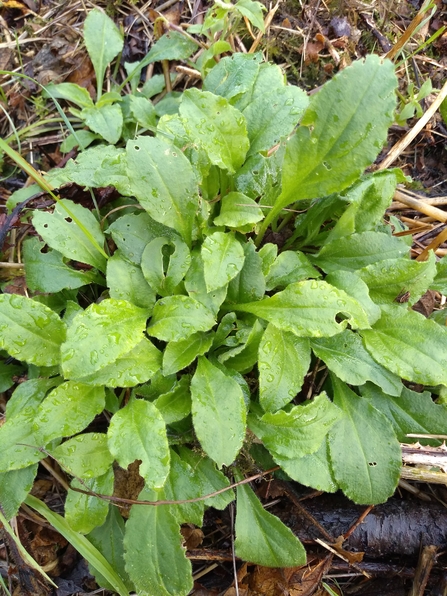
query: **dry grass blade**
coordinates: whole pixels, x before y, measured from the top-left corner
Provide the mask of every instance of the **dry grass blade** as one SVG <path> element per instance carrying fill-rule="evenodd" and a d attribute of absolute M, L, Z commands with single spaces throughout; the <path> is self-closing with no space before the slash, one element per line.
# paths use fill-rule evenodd
<path fill-rule="evenodd" d="M 391 166 L 402 153 L 421 131 L 438 109 L 441 104 L 447 96 L 447 81 L 443 86 L 438 95 L 432 104 L 411 130 L 393 146 L 384 160 L 380 164 L 378 167 L 379 171 L 385 169 Z"/>

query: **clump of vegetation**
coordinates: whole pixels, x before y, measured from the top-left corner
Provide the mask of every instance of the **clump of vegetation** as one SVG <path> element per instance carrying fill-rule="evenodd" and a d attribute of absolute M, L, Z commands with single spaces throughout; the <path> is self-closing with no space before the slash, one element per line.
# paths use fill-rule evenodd
<path fill-rule="evenodd" d="M 0 346 L 19 363 L 2 362 L 2 379 L 10 379 L 25 366 L 29 380 L 20 384 L 7 403 L 6 421 L 0 429 L 0 503 L 8 520 L 24 501 L 47 518 L 88 559 L 99 584 L 125 595 L 129 590 L 160 595 L 188 594 L 192 586 L 191 565 L 182 546 L 181 523 L 201 525 L 206 507 L 224 508 L 236 498 L 235 551 L 238 557 L 268 567 L 303 565 L 305 549 L 287 526 L 265 510 L 249 485 L 241 482 L 253 459 L 266 469 L 276 466 L 291 479 L 329 493 L 340 489 L 356 503 L 373 504 L 386 501 L 396 489 L 401 467 L 400 442 L 408 432 L 444 433 L 447 417 L 445 406 L 433 402 L 430 394 L 410 391 L 408 383 L 424 384 L 441 393 L 447 383 L 446 316 L 442 311 L 431 321 L 410 308 L 429 288 L 445 290 L 447 266 L 432 255 L 426 262 L 411 261 L 407 239 L 395 236 L 383 218 L 398 183 L 406 181 L 399 169 L 365 173 L 384 146 L 395 113 L 397 81 L 392 63 L 372 55 L 351 65 L 323 86 L 311 99 L 298 87 L 286 85 L 282 71 L 256 54 L 233 54 L 216 62 L 211 51 L 203 61 L 204 86 L 169 95 L 155 105 L 150 101 L 159 79 L 138 90 L 139 71 L 150 62 L 190 57 L 197 45 L 182 33 L 170 32 L 161 37 L 141 64 L 127 68 L 133 93 L 123 95 L 124 86 L 102 94 L 105 69 L 122 49 L 122 35 L 104 14 L 94 9 L 85 22 L 85 40 L 99 81 L 96 103 L 83 88 L 68 83 L 47 86 L 47 96 L 72 102 L 72 111 L 90 130 L 74 131 L 66 145 L 84 149 L 63 168 L 48 172 L 40 182 L 47 191 L 71 182 L 90 189 L 114 186 L 120 197 L 105 208 L 92 211 L 68 199 L 58 199 L 52 211 L 34 210 L 31 221 L 37 234 L 24 242 L 25 277 L 32 296 L 0 295 Z M 40 460 L 50 455 L 72 477 L 63 519 L 29 494 Z M 126 522 L 113 505 L 114 461 L 124 468 L 137 460 L 144 487 Z M 243 1 L 236 5 L 256 22 L 257 3 Z M 22 190 L 8 200 L 11 208 L 25 198 Z"/>

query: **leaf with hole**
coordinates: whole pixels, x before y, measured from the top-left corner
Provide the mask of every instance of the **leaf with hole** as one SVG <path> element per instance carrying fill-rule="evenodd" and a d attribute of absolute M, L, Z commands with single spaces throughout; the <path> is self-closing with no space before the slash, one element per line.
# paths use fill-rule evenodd
<path fill-rule="evenodd" d="M 136 460 L 141 460 L 139 471 L 141 475 L 145 480 L 147 487 L 159 488 L 163 486 L 169 472 L 170 457 L 165 423 L 161 414 L 153 404 L 147 401 L 133 398 L 123 408 L 113 415 L 108 431 L 108 443 L 110 451 L 121 466 L 125 468 Z"/>

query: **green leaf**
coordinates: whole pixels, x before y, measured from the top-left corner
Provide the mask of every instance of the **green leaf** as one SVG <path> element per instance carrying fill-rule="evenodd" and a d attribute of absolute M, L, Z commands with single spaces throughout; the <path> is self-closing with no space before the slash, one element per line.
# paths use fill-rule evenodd
<path fill-rule="evenodd" d="M 112 145 L 116 144 L 121 137 L 123 125 L 123 114 L 119 105 L 115 104 L 100 105 L 102 106 L 97 105 L 89 108 L 85 108 L 81 111 L 80 116 L 88 127 L 94 132 L 101 135 L 106 141 Z"/>
<path fill-rule="evenodd" d="M 202 245 L 201 253 L 204 269 L 204 274 L 207 291 L 210 292 L 224 286 L 239 273 L 244 263 L 245 257 L 243 247 L 232 233 L 217 232 L 206 237 Z"/>
<path fill-rule="evenodd" d="M 236 98 L 243 97 L 252 89 L 258 75 L 262 58 L 262 54 L 250 54 L 236 53 L 231 56 L 224 57 L 210 72 L 204 80 L 203 89 L 231 100 Z"/>
<path fill-rule="evenodd" d="M 287 83 L 283 70 L 277 65 L 263 62 L 260 65 L 249 87 L 246 92 L 240 95 L 232 102 L 237 109 L 243 111 L 261 96 L 265 96 L 275 90 L 281 93 Z M 255 54 L 256 57 L 262 56 L 262 54 Z M 235 58 L 238 54 L 234 54 L 232 58 Z"/>
<path fill-rule="evenodd" d="M 289 477 L 301 484 L 326 492 L 332 493 L 337 491 L 338 486 L 333 476 L 329 455 L 327 434 L 318 450 L 311 454 L 305 455 L 299 458 L 288 458 L 282 455 L 274 454 L 274 460 Z"/>
<path fill-rule="evenodd" d="M 154 376 L 161 368 L 162 354 L 147 338 L 143 338 L 142 341 L 133 348 L 127 353 L 120 357 L 112 363 L 91 374 L 81 378 L 83 383 L 94 385 L 104 385 L 108 387 L 132 387 L 146 382 Z"/>
<path fill-rule="evenodd" d="M 38 441 L 33 431 L 33 426 L 37 411 L 48 390 L 58 384 L 58 379 L 35 379 L 27 381 L 19 385 L 7 403 L 6 412 L 6 421 L 0 428 L 0 472 L 6 473 L 12 470 L 25 468 L 37 462 L 45 456 L 42 452 L 32 447 L 38 445 Z"/>
<path fill-rule="evenodd" d="M 236 555 L 243 560 L 256 564 L 269 567 L 292 567 L 304 565 L 306 561 L 306 553 L 302 544 L 289 528 L 282 523 L 278 518 L 265 510 L 251 488 L 247 485 L 238 485 L 237 490 L 237 510 L 235 524 L 236 537 L 234 546 Z"/>
<path fill-rule="evenodd" d="M 188 296 L 176 295 L 161 299 L 155 305 L 150 323 L 147 329 L 148 334 L 164 341 L 180 341 L 189 337 L 196 332 L 201 331 L 208 331 L 215 323 L 214 317 L 210 311 L 199 302 Z"/>
<path fill-rule="evenodd" d="M 6 391 L 14 385 L 13 377 L 23 372 L 23 367 L 18 365 L 8 364 L 0 360 L 0 394 Z"/>
<path fill-rule="evenodd" d="M 53 213 L 41 210 L 34 210 L 32 221 L 37 232 L 50 247 L 61 253 L 66 258 L 88 264 L 104 272 L 106 262 L 105 258 L 90 241 L 83 231 L 67 213 L 64 207 L 65 205 L 90 233 L 99 246 L 103 245 L 105 240 L 99 224 L 92 212 L 78 204 L 66 199 L 61 199 L 55 206 Z"/>
<path fill-rule="evenodd" d="M 245 159 L 249 146 L 245 119 L 241 112 L 231 106 L 225 98 L 217 96 L 211 93 L 192 88 L 183 93 L 179 111 L 180 116 L 187 133 L 194 143 L 204 150 L 212 164 L 227 170 L 232 174 L 241 166 Z"/>
<path fill-rule="evenodd" d="M 1 510 L 8 521 L 13 517 L 17 515 L 19 508 L 32 488 L 37 472 L 37 463 L 21 469 L 7 471 L 0 474 L 0 502 Z"/>
<path fill-rule="evenodd" d="M 138 67 L 140 70 L 148 64 L 164 60 L 185 60 L 191 56 L 198 49 L 198 45 L 188 37 L 180 32 L 170 30 L 154 43 L 146 57 L 141 61 Z"/>
<path fill-rule="evenodd" d="M 125 468 L 136 460 L 141 460 L 139 471 L 141 475 L 145 480 L 146 486 L 156 488 L 162 487 L 169 472 L 169 450 L 165 423 L 161 414 L 153 404 L 146 401 L 132 398 L 125 407 L 113 415 L 108 431 L 109 447 L 110 451 L 121 467 Z"/>
<path fill-rule="evenodd" d="M 60 361 L 60 347 L 65 338 L 66 326 L 56 313 L 42 304 L 18 294 L 1 294 L 0 299 L 0 349 L 4 349 L 13 357 L 38 366 L 50 366 L 57 365 Z"/>
<path fill-rule="evenodd" d="M 192 252 L 192 262 L 185 279 L 185 287 L 190 297 L 195 299 L 207 308 L 216 318 L 221 305 L 224 301 L 227 293 L 227 287 L 222 287 L 208 293 L 205 281 L 204 272 L 204 264 L 200 253 L 197 249 Z"/>
<path fill-rule="evenodd" d="M 214 218 L 214 225 L 219 226 L 223 225 L 232 228 L 238 229 L 247 225 L 256 223 L 262 220 L 264 216 L 258 204 L 252 199 L 240 192 L 230 192 L 221 200 L 221 208 L 219 216 Z"/>
<path fill-rule="evenodd" d="M 309 278 L 317 278 L 322 276 L 312 265 L 307 257 L 301 251 L 284 251 L 271 263 L 266 276 L 266 290 L 269 291 L 278 288 L 283 288 L 292 283 L 300 281 Z"/>
<path fill-rule="evenodd" d="M 191 261 L 190 253 L 186 244 L 179 238 L 175 238 L 169 239 L 162 236 L 151 241 L 146 247 L 143 252 L 141 260 L 141 268 L 144 276 L 147 281 L 156 294 L 164 296 L 173 294 L 178 286 L 185 276 L 189 268 Z M 168 250 L 172 251 L 168 258 L 165 255 Z M 164 265 L 167 260 L 168 262 L 167 266 Z"/>
<path fill-rule="evenodd" d="M 62 346 L 62 370 L 66 378 L 79 379 L 89 375 L 112 363 L 126 354 L 142 341 L 148 315 L 148 311 L 123 300 L 106 299 L 98 304 L 94 303 L 75 316 L 67 332 L 67 340 Z"/>
<path fill-rule="evenodd" d="M 218 360 L 223 364 L 231 369 L 242 373 L 246 373 L 250 371 L 258 360 L 258 349 L 264 333 L 264 329 L 259 320 L 256 320 L 250 331 L 249 335 L 244 343 L 219 355 Z"/>
<path fill-rule="evenodd" d="M 205 357 L 201 356 L 198 360 L 198 365 L 191 383 L 192 408 L 194 428 L 201 445 L 205 452 L 216 462 L 218 466 L 229 465 L 233 462 L 242 446 L 245 435 L 246 419 L 246 409 L 242 391 L 238 383 L 209 362 Z"/>
<path fill-rule="evenodd" d="M 163 355 L 163 374 L 167 375 L 175 373 L 185 368 L 194 361 L 196 357 L 205 354 L 210 348 L 213 342 L 213 333 L 198 332 L 181 341 L 168 343 Z"/>
<path fill-rule="evenodd" d="M 368 286 L 371 298 L 377 303 L 389 304 L 393 302 L 402 294 L 406 292 L 411 292 L 408 300 L 409 304 L 415 304 L 428 288 L 432 286 L 432 282 L 436 274 L 436 257 L 432 251 L 428 260 L 424 262 L 419 262 L 412 260 L 402 258 L 398 259 L 391 259 L 372 264 L 358 271 L 358 274 Z"/>
<path fill-rule="evenodd" d="M 23 256 L 25 267 L 25 271 L 27 286 L 33 291 L 37 291 L 47 293 L 56 293 L 64 289 L 74 289 L 92 283 L 97 283 L 103 286 L 103 278 L 94 270 L 87 270 L 73 269 L 64 263 L 62 254 L 52 250 L 45 253 L 41 252 L 45 244 L 35 237 L 27 239 L 23 244 Z"/>
<path fill-rule="evenodd" d="M 265 295 L 265 280 L 262 268 L 262 260 L 252 241 L 250 240 L 243 245 L 245 259 L 242 268 L 239 272 L 230 282 L 228 286 L 227 299 L 227 303 L 242 303 L 259 300 Z"/>
<path fill-rule="evenodd" d="M 274 412 L 287 404 L 296 396 L 302 385 L 310 364 L 310 353 L 309 340 L 305 338 L 299 338 L 290 332 L 279 330 L 271 323 L 267 326 L 259 347 L 259 358 L 258 362 L 259 374 L 259 401 L 265 411 Z"/>
<path fill-rule="evenodd" d="M 392 372 L 409 381 L 428 385 L 447 384 L 447 329 L 415 312 L 396 305 L 384 307 L 382 317 L 372 328 L 361 332 L 366 347 L 374 359 Z"/>
<path fill-rule="evenodd" d="M 103 475 L 110 469 L 113 462 L 113 458 L 107 446 L 107 435 L 103 433 L 98 433 L 85 433 L 72 438 L 66 441 L 54 449 L 50 450 L 51 455 L 57 460 L 70 475 L 85 479 L 97 477 Z"/>
<path fill-rule="evenodd" d="M 101 95 L 104 74 L 108 64 L 122 51 L 124 43 L 122 35 L 111 18 L 98 9 L 90 10 L 84 23 L 84 41 L 95 71 L 97 81 L 98 97 Z"/>
<path fill-rule="evenodd" d="M 61 83 L 57 84 L 49 83 L 45 87 L 42 93 L 42 97 L 47 97 L 66 100 L 76 104 L 79 108 L 87 108 L 93 106 L 93 101 L 87 89 L 76 84 L 72 83 Z"/>
<path fill-rule="evenodd" d="M 281 89 L 274 89 L 267 93 L 260 95 L 253 100 L 243 112 L 247 122 L 247 130 L 250 143 L 250 147 L 247 156 L 269 149 L 278 143 L 283 138 L 292 133 L 308 105 L 309 101 L 305 92 L 295 86 L 288 86 Z"/>
<path fill-rule="evenodd" d="M 90 131 L 86 130 L 76 130 L 76 137 L 72 134 L 68 135 L 60 145 L 60 149 L 62 153 L 69 153 L 73 149 L 78 147 L 82 150 L 87 148 L 93 142 L 101 138 L 100 136 Z"/>
<path fill-rule="evenodd" d="M 157 138 L 149 137 L 140 137 L 136 140 L 128 142 L 126 149 L 127 153 L 128 173 L 132 192 L 136 197 L 142 206 L 154 220 L 174 229 L 180 234 L 187 245 L 191 245 L 193 227 L 198 207 L 198 192 L 196 180 L 191 164 L 179 149 Z"/>
<path fill-rule="evenodd" d="M 119 300 L 126 300 L 134 305 L 147 310 L 149 315 L 151 312 L 156 300 L 154 291 L 147 282 L 144 277 L 140 267 L 126 260 L 122 255 L 120 250 L 117 250 L 107 262 L 107 282 L 110 297 Z"/>
<path fill-rule="evenodd" d="M 376 303 L 371 300 L 368 287 L 364 281 L 360 277 L 358 272 L 355 273 L 350 271 L 341 270 L 339 271 L 335 271 L 326 276 L 325 281 L 339 289 L 344 291 L 349 295 L 357 300 L 362 306 L 367 314 L 369 323 L 372 325 L 381 317 L 381 309 Z"/>
<path fill-rule="evenodd" d="M 106 520 L 109 508 L 109 502 L 97 497 L 83 494 L 79 492 L 68 489 L 65 505 L 65 517 L 68 523 L 73 530 L 82 534 L 87 534 L 92 531 L 95 527 L 102 525 Z M 81 483 L 76 479 L 72 479 L 71 487 L 106 495 L 113 495 L 114 480 L 113 471 L 111 468 L 101 476 L 87 479 Z"/>
<path fill-rule="evenodd" d="M 123 580 L 128 588 L 131 589 L 131 583 L 125 571 L 123 537 L 124 539 L 124 521 L 118 507 L 110 507 L 104 524 L 99 527 L 94 528 L 92 532 L 88 534 L 88 539 L 96 549 L 100 552 L 122 580 Z M 113 589 L 101 574 L 89 563 L 90 569 L 99 585 L 108 589 Z"/>
<path fill-rule="evenodd" d="M 326 196 L 334 192 L 339 192 L 357 180 L 366 167 L 373 163 L 386 140 L 388 128 L 394 120 L 397 81 L 393 63 L 370 54 L 365 60 L 359 60 L 340 72 L 313 97 L 297 132 L 287 145 L 283 174 L 283 190 L 277 202 L 272 219 L 283 208 L 297 200 Z"/>
<path fill-rule="evenodd" d="M 64 168 L 54 168 L 45 174 L 45 179 L 56 188 L 68 183 L 73 182 L 82 186 L 87 186 L 96 187 L 101 185 L 97 184 L 95 177 L 102 164 L 106 160 L 114 160 L 116 168 L 122 154 L 123 150 L 111 145 L 100 144 L 80 152 L 75 159 L 69 159 Z M 110 183 L 115 182 L 116 174 L 110 181 Z M 92 215 L 90 211 L 87 212 Z"/>
<path fill-rule="evenodd" d="M 191 413 L 190 375 L 183 375 L 171 390 L 160 395 L 154 402 L 154 404 L 160 412 L 166 424 L 170 424 L 182 420 Z"/>
<path fill-rule="evenodd" d="M 276 455 L 289 458 L 298 458 L 312 453 L 318 450 L 325 436 L 333 425 L 340 417 L 340 411 L 332 403 L 323 392 L 305 405 L 294 406 L 288 411 L 280 410 L 274 413 L 267 413 L 260 417 L 250 413 L 248 422 L 250 430 L 261 439 L 274 458 Z"/>
<path fill-rule="evenodd" d="M 140 265 L 142 254 L 147 244 L 157 237 L 164 236 L 170 238 L 179 236 L 175 231 L 157 222 L 146 213 L 128 214 L 119 218 L 109 226 L 108 233 L 110 233 L 122 256 L 133 264 Z"/>
<path fill-rule="evenodd" d="M 374 408 L 383 413 L 390 422 L 399 441 L 408 442 L 407 434 L 411 433 L 420 434 L 444 434 L 447 426 L 447 406 L 434 403 L 430 392 L 417 393 L 404 387 L 400 396 L 391 398 L 369 383 L 361 388 L 363 397 L 367 398 Z M 418 439 L 424 445 L 428 440 Z"/>
<path fill-rule="evenodd" d="M 178 522 L 168 506 L 140 506 L 132 508 L 125 529 L 124 541 L 126 570 L 135 586 L 136 591 L 141 594 L 153 594 L 159 596 L 186 596 L 193 586 L 190 561 L 185 557 L 185 550 L 182 545 L 183 539 L 181 535 Z M 140 500 L 156 500 L 157 496 L 155 492 L 144 488 L 139 496 Z"/>
<path fill-rule="evenodd" d="M 394 396 L 400 396 L 403 387 L 400 377 L 390 372 L 374 360 L 364 347 L 359 335 L 349 330 L 345 330 L 341 333 L 329 338 L 311 340 L 311 345 L 316 356 L 322 360 L 332 372 L 338 376 L 342 381 L 351 385 L 362 385 L 369 380 L 382 388 L 385 393 Z"/>
<path fill-rule="evenodd" d="M 93 387 L 72 381 L 68 381 L 52 390 L 38 408 L 34 422 L 34 429 L 39 445 L 45 445 L 54 439 L 73 435 L 80 432 L 104 409 L 105 401 L 104 387 Z"/>
<path fill-rule="evenodd" d="M 408 246 L 401 238 L 395 237 L 385 233 L 373 231 L 368 231 L 338 239 L 323 246 L 318 255 L 312 258 L 314 264 L 329 273 L 341 270 L 355 271 L 373 263 L 378 263 L 388 259 L 397 259 L 408 253 Z"/>
<path fill-rule="evenodd" d="M 430 285 L 430 289 L 436 290 L 443 294 L 447 294 L 447 258 L 445 257 L 441 259 L 436 263 L 437 273 L 433 281 Z"/>
<path fill-rule="evenodd" d="M 130 121 L 135 122 L 144 128 L 148 128 L 155 127 L 156 123 L 156 116 L 154 107 L 151 101 L 144 97 L 132 95 L 125 95 L 120 105 L 122 110 L 123 110 L 125 123 L 129 119 Z M 127 107 L 128 113 L 125 112 Z"/>
<path fill-rule="evenodd" d="M 47 520 L 86 560 L 98 570 L 120 596 L 128 596 L 129 592 L 121 579 L 114 569 L 97 549 L 82 535 L 72 530 L 64 518 L 50 510 L 46 505 L 32 495 L 28 495 L 26 499 L 26 504 L 35 510 Z"/>
<path fill-rule="evenodd" d="M 391 424 L 383 414 L 377 410 L 366 400 L 357 395 L 335 377 L 331 377 L 334 390 L 334 402 L 342 411 L 344 415 L 329 433 L 330 452 L 333 472 L 337 482 L 345 494 L 357 504 L 378 504 L 386 501 L 394 492 L 400 477 L 401 461 L 401 452 L 399 443 L 396 438 Z"/>
<path fill-rule="evenodd" d="M 337 239 L 342 238 L 351 234 L 374 230 L 377 224 L 381 222 L 384 213 L 391 203 L 396 187 L 399 176 L 396 171 L 383 171 L 374 173 L 365 179 L 361 180 L 345 192 L 344 199 L 348 200 L 351 204 L 345 211 L 329 234 L 328 241 L 332 242 Z"/>
<path fill-rule="evenodd" d="M 183 500 L 192 499 L 202 496 L 201 487 L 195 480 L 195 472 L 191 466 L 178 455 L 175 451 L 171 449 L 171 463 L 170 472 L 163 488 L 163 498 L 167 500 L 179 501 Z M 199 502 L 170 505 L 169 508 L 179 524 L 186 523 L 191 523 L 199 526 L 203 526 L 204 505 L 204 501 L 197 501 Z"/>
<path fill-rule="evenodd" d="M 263 17 L 263 13 L 266 9 L 262 3 L 257 1 L 249 0 L 238 0 L 235 6 L 238 11 L 250 21 L 250 23 L 259 29 L 264 33 L 265 29 Z"/>
<path fill-rule="evenodd" d="M 193 451 L 181 445 L 178 449 L 180 457 L 189 464 L 194 471 L 194 483 L 201 487 L 199 492 L 202 496 L 213 493 L 222 489 L 231 486 L 228 478 L 220 471 L 216 468 L 216 464 L 209 458 Z M 207 499 L 203 501 L 205 505 L 222 510 L 226 508 L 228 504 L 235 499 L 233 490 L 229 490 L 225 492 Z"/>
<path fill-rule="evenodd" d="M 283 291 L 257 302 L 234 305 L 231 308 L 237 311 L 249 312 L 272 323 L 278 328 L 285 331 L 290 331 L 298 336 L 318 337 L 331 336 L 341 332 L 346 326 L 348 322 L 352 327 L 369 328 L 366 314 L 360 304 L 341 290 L 337 289 L 323 281 L 304 281 L 291 284 Z M 334 318 L 340 313 L 346 314 L 349 318 L 338 323 Z"/>

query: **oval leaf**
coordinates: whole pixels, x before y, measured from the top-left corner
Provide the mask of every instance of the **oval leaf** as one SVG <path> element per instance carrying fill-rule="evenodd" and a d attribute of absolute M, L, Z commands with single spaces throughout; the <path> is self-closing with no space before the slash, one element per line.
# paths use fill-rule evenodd
<path fill-rule="evenodd" d="M 57 365 L 60 361 L 60 347 L 65 338 L 66 330 L 66 325 L 54 311 L 40 303 L 18 294 L 1 294 L 0 299 L 0 348 L 5 350 L 13 357 L 38 366 L 50 366 Z"/>
<path fill-rule="evenodd" d="M 310 347 L 308 338 L 299 338 L 290 332 L 277 329 L 274 325 L 268 324 L 260 344 L 258 361 L 259 375 L 259 395 L 260 403 L 265 411 L 273 412 L 281 408 L 293 399 L 301 387 L 310 364 Z"/>
<path fill-rule="evenodd" d="M 290 331 L 298 336 L 307 337 L 320 337 L 331 336 L 341 332 L 346 326 L 348 322 L 353 328 L 369 328 L 367 316 L 361 305 L 342 290 L 337 289 L 323 281 L 308 280 L 291 284 L 283 291 L 261 301 L 244 304 L 233 305 L 231 310 L 249 312 L 272 323 L 279 329 Z M 336 317 L 340 312 L 349 316 L 348 320 L 337 322 Z"/>
<path fill-rule="evenodd" d="M 164 341 L 180 341 L 187 338 L 196 332 L 201 331 L 207 331 L 215 324 L 215 320 L 212 314 L 204 305 L 190 297 L 177 295 L 161 299 L 155 305 L 150 323 L 147 329 L 148 334 Z"/>
<path fill-rule="evenodd" d="M 207 291 L 210 292 L 224 286 L 239 273 L 243 266 L 245 258 L 243 247 L 236 238 L 233 233 L 216 232 L 205 238 L 202 247 L 201 253 L 204 269 L 204 274 Z"/>
<path fill-rule="evenodd" d="M 393 494 L 399 480 L 402 462 L 401 450 L 390 422 L 366 400 L 358 396 L 339 380 L 332 376 L 334 391 L 334 403 L 340 408 L 344 415 L 329 433 L 330 453 L 333 471 L 337 482 L 347 496 L 355 502 L 361 504 L 376 504 L 384 502 Z"/>
<path fill-rule="evenodd" d="M 157 138 L 149 137 L 141 137 L 134 141 L 129 141 L 126 148 L 127 156 L 127 167 L 131 190 L 142 206 L 154 220 L 176 230 L 180 234 L 187 245 L 191 245 L 193 225 L 198 208 L 198 191 L 196 179 L 191 164 L 179 149 Z"/>
<path fill-rule="evenodd" d="M 203 449 L 219 466 L 229 465 L 233 462 L 242 446 L 245 435 L 246 421 L 246 408 L 241 387 L 235 380 L 226 375 L 202 356 L 199 360 L 196 372 L 191 383 L 192 409 L 194 428 Z"/>
<path fill-rule="evenodd" d="M 376 361 L 392 372 L 409 381 L 429 385 L 447 384 L 447 328 L 439 325 L 434 321 L 427 319 L 418 313 L 396 305 L 384 307 L 382 317 L 368 330 L 363 330 L 361 334 L 367 349 Z"/>
<path fill-rule="evenodd" d="M 249 485 L 238 485 L 237 490 L 237 509 L 235 525 L 236 538 L 234 543 L 236 555 L 246 561 L 268 567 L 292 567 L 304 565 L 306 561 L 306 552 L 298 538 L 292 533 L 291 529 L 286 526 L 275 516 L 269 513 L 264 509 Z"/>
<path fill-rule="evenodd" d="M 168 475 L 170 457 L 165 423 L 161 414 L 153 404 L 147 401 L 136 399 L 132 399 L 125 407 L 113 415 L 108 431 L 108 442 L 110 451 L 121 467 L 125 468 L 136 460 L 141 460 L 139 471 L 141 476 L 145 479 L 146 486 L 154 488 L 162 487 Z"/>
<path fill-rule="evenodd" d="M 124 43 L 122 34 L 116 26 L 112 19 L 103 12 L 97 9 L 90 11 L 84 23 L 84 41 L 95 71 L 98 87 L 101 91 L 105 71 L 108 64 L 120 53 L 123 48 Z"/>
<path fill-rule="evenodd" d="M 67 339 L 62 348 L 62 370 L 66 378 L 79 379 L 91 374 L 112 363 L 126 354 L 142 341 L 148 315 L 147 310 L 139 308 L 124 300 L 106 299 L 98 304 L 92 304 L 84 311 L 77 314 L 74 318 L 67 332 Z"/>

